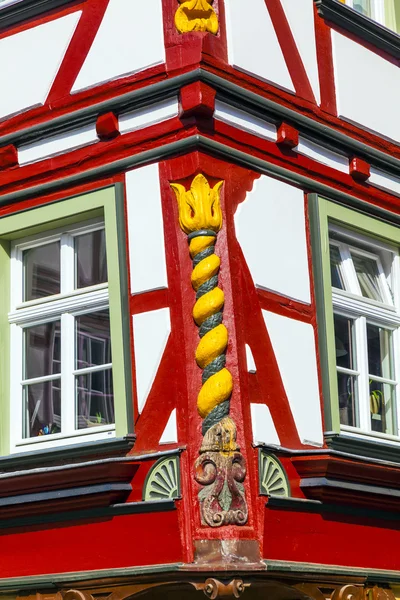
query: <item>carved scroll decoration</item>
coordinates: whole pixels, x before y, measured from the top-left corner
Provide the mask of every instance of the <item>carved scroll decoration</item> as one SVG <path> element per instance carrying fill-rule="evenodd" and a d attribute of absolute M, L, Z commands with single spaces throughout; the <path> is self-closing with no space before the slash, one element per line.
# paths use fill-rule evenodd
<path fill-rule="evenodd" d="M 214 252 L 217 235 L 222 226 L 222 214 L 219 195 L 224 181 L 219 181 L 212 189 L 204 176 L 200 174 L 193 179 L 189 192 L 181 184 L 171 183 L 179 205 L 179 220 L 181 228 L 188 236 L 190 257 L 194 260 L 191 281 L 196 294 L 196 302 L 193 309 L 193 318 L 199 328 L 200 341 L 197 347 L 195 356 L 197 364 L 202 370 L 202 386 L 197 399 L 198 412 L 203 420 L 202 432 L 204 437 L 199 457 L 195 464 L 195 479 L 202 487 L 199 496 L 203 524 L 215 527 L 232 524 L 243 525 L 247 522 L 248 512 L 243 483 L 246 473 L 245 461 L 236 443 L 236 425 L 230 417 L 230 398 L 233 387 L 232 375 L 226 367 L 226 351 L 228 343 L 228 331 L 223 322 L 224 292 L 218 287 L 220 259 Z"/>
<path fill-rule="evenodd" d="M 214 578 L 209 578 L 203 583 L 191 583 L 198 590 L 202 590 L 209 600 L 217 600 L 221 598 L 234 598 L 238 599 L 243 593 L 247 587 L 251 587 L 249 583 L 244 583 L 242 579 L 233 579 L 228 583 L 224 583 Z"/>
<path fill-rule="evenodd" d="M 217 34 L 219 27 L 218 18 L 216 13 L 212 6 L 213 0 L 178 0 L 181 4 L 177 10 L 175 16 L 175 26 L 180 33 L 185 33 L 193 31 L 208 32 L 212 34 Z"/>

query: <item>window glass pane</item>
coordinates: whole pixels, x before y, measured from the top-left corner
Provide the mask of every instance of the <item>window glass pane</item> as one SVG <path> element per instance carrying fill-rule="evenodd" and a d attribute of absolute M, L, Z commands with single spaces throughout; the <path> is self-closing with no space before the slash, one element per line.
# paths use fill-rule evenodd
<path fill-rule="evenodd" d="M 55 380 L 24 386 L 23 437 L 27 438 L 58 433 L 61 431 L 61 382 L 59 378 Z"/>
<path fill-rule="evenodd" d="M 370 17 L 372 16 L 371 9 L 371 4 L 370 0 L 353 0 L 353 8 L 358 12 L 362 14 Z"/>
<path fill-rule="evenodd" d="M 357 376 L 337 372 L 338 382 L 340 424 L 356 427 L 358 426 L 358 404 L 357 381 Z"/>
<path fill-rule="evenodd" d="M 370 380 L 370 399 L 371 427 L 372 431 L 389 434 L 397 435 L 396 429 L 395 406 L 395 389 L 392 385 L 372 380 Z"/>
<path fill-rule="evenodd" d="M 60 293 L 60 241 L 25 250 L 23 253 L 24 275 L 24 301 L 32 300 Z"/>
<path fill-rule="evenodd" d="M 369 374 L 392 379 L 391 332 L 383 328 L 367 323 L 367 330 L 368 356 Z"/>
<path fill-rule="evenodd" d="M 107 282 L 107 265 L 106 258 L 105 231 L 103 229 L 75 237 L 76 269 L 76 288 L 81 288 Z"/>
<path fill-rule="evenodd" d="M 364 297 L 383 302 L 383 297 L 379 282 L 379 274 L 377 261 L 371 258 L 352 253 L 353 262 L 362 294 Z"/>
<path fill-rule="evenodd" d="M 332 287 L 344 290 L 345 288 L 343 277 L 341 271 L 341 259 L 339 250 L 337 246 L 330 245 L 330 254 L 331 276 L 331 281 Z"/>
<path fill-rule="evenodd" d="M 111 424 L 115 423 L 112 371 L 111 369 L 105 369 L 84 374 L 76 377 L 76 428 L 81 429 Z"/>
<path fill-rule="evenodd" d="M 76 317 L 76 368 L 79 369 L 111 363 L 111 349 L 110 330 L 109 311 L 105 310 Z"/>
<path fill-rule="evenodd" d="M 354 321 L 345 317 L 334 314 L 335 341 L 336 347 L 336 356 L 337 366 L 349 369 L 356 369 L 354 351 L 353 329 Z"/>
<path fill-rule="evenodd" d="M 60 320 L 40 325 L 25 329 L 25 356 L 24 379 L 28 379 L 55 374 L 61 372 L 60 326 Z"/>

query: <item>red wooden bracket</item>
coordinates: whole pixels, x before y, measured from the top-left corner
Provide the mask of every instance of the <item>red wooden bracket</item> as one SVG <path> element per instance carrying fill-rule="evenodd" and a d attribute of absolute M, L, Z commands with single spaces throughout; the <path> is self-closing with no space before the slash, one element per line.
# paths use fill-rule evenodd
<path fill-rule="evenodd" d="M 364 160 L 357 157 L 352 157 L 349 162 L 349 170 L 350 174 L 355 180 L 365 182 L 370 176 L 370 164 Z"/>
<path fill-rule="evenodd" d="M 214 115 L 216 91 L 209 86 L 201 82 L 195 82 L 181 88 L 180 93 L 180 118 L 191 116 L 201 116 L 210 118 Z"/>
<path fill-rule="evenodd" d="M 98 136 L 100 140 L 105 141 L 113 139 L 120 134 L 119 127 L 118 119 L 116 115 L 112 112 L 108 112 L 108 113 L 101 115 L 97 118 L 96 127 L 96 131 Z"/>
<path fill-rule="evenodd" d="M 278 129 L 277 134 L 277 144 L 292 149 L 299 145 L 299 133 L 297 129 L 290 125 L 284 122 L 282 122 Z"/>
<path fill-rule="evenodd" d="M 17 150 L 13 144 L 0 148 L 0 168 L 1 170 L 10 168 L 19 165 L 18 159 L 18 155 Z"/>

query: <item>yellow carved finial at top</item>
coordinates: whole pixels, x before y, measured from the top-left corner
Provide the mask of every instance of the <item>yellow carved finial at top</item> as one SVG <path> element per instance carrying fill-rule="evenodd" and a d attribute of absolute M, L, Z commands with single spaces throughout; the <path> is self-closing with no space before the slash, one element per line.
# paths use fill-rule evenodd
<path fill-rule="evenodd" d="M 211 230 L 218 233 L 222 226 L 222 213 L 220 205 L 220 190 L 224 182 L 220 180 L 212 189 L 204 175 L 198 174 L 191 183 L 190 190 L 186 191 L 185 187 L 181 184 L 175 183 L 170 184 L 175 193 L 178 202 L 179 210 L 179 220 L 181 228 L 186 234 L 201 230 Z"/>
<path fill-rule="evenodd" d="M 181 6 L 177 10 L 175 16 L 175 26 L 180 33 L 185 33 L 193 31 L 210 32 L 208 33 L 217 34 L 219 26 L 217 15 L 211 5 L 213 0 L 178 0 L 181 2 Z"/>

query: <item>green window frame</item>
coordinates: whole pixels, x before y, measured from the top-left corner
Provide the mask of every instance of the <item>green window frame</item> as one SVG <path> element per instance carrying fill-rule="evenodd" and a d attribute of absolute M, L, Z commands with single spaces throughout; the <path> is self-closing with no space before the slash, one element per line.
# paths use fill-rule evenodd
<path fill-rule="evenodd" d="M 331 278 L 329 226 L 334 225 L 342 228 L 378 241 L 386 243 L 391 246 L 400 247 L 400 228 L 382 221 L 376 217 L 370 216 L 310 193 L 309 198 L 309 211 L 311 230 L 312 256 L 316 298 L 320 357 L 324 402 L 324 409 L 326 432 L 339 434 L 342 430 L 340 422 L 339 397 L 337 377 L 333 300 Z M 394 437 L 383 434 L 377 434 L 360 430 L 359 434 L 370 439 L 385 439 Z M 399 404 L 400 400 L 398 389 L 397 394 Z M 396 434 L 395 438 L 400 439 Z"/>
<path fill-rule="evenodd" d="M 16 425 L 10 422 L 10 407 L 13 400 L 10 396 L 10 327 L 8 319 L 8 308 L 10 304 L 11 258 L 11 242 L 15 240 L 97 218 L 104 220 L 108 274 L 111 344 L 113 359 L 112 369 L 114 383 L 115 437 L 122 437 L 133 432 L 131 364 L 126 245 L 123 185 L 119 184 L 79 195 L 70 197 L 51 203 L 0 218 L 0 302 L 2 307 L 8 307 L 0 312 L 0 337 L 2 344 L 0 355 L 0 402 L 1 408 L 0 431 L 0 455 L 7 455 L 16 450 L 10 448 L 10 429 Z M 79 442 L 75 437 L 64 440 L 66 445 Z M 89 435 L 85 441 L 91 441 Z M 36 451 L 32 446 L 31 451 Z"/>

